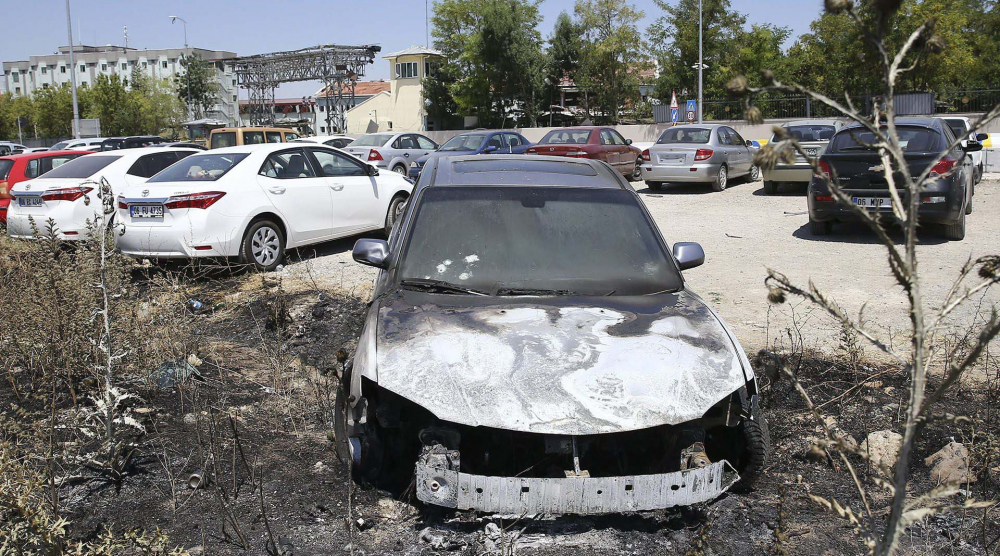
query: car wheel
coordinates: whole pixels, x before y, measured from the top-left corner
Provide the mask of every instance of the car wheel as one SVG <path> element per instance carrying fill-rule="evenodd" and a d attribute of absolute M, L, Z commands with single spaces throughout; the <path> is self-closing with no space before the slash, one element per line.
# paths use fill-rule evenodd
<path fill-rule="evenodd" d="M 818 221 L 810 219 L 809 223 L 810 227 L 810 231 L 812 235 L 817 236 L 822 236 L 830 234 L 832 231 L 832 222 L 826 221 Z"/>
<path fill-rule="evenodd" d="M 641 160 L 637 157 L 634 168 L 632 174 L 627 179 L 632 182 L 636 182 L 641 181 Z"/>
<path fill-rule="evenodd" d="M 756 165 L 752 165 L 748 174 L 747 175 L 747 182 L 752 183 L 758 181 L 760 177 L 760 168 Z"/>
<path fill-rule="evenodd" d="M 334 435 L 336 456 L 345 464 L 349 466 L 352 478 L 356 482 L 360 483 L 363 479 L 373 483 L 377 482 L 382 469 L 383 453 L 382 445 L 374 436 L 374 428 L 366 427 L 366 434 L 362 437 L 353 441 L 349 436 L 347 424 L 350 408 L 347 400 L 351 382 L 351 369 L 349 365 L 344 373 L 336 392 L 334 410 Z"/>
<path fill-rule="evenodd" d="M 402 215 L 406 207 L 407 198 L 400 196 L 396 196 L 390 203 L 387 213 L 384 227 L 385 235 L 389 235 L 393 227 Z"/>
<path fill-rule="evenodd" d="M 777 183 L 773 181 L 767 180 L 763 182 L 763 187 L 765 194 L 769 195 L 773 195 L 777 193 Z"/>
<path fill-rule="evenodd" d="M 962 212 L 958 221 L 952 224 L 948 224 L 944 225 L 944 237 L 949 240 L 956 241 L 960 241 L 965 238 L 966 230 L 966 217 L 964 212 Z"/>
<path fill-rule="evenodd" d="M 405 176 L 407 176 L 407 171 L 404 165 L 398 165 L 393 168 L 393 172 Z"/>
<path fill-rule="evenodd" d="M 740 476 L 740 480 L 733 488 L 738 492 L 746 492 L 752 490 L 763 474 L 763 472 L 771 457 L 771 443 L 767 424 L 761 413 L 759 408 L 755 408 L 752 419 L 744 419 L 740 426 L 743 449 L 736 468 Z"/>
<path fill-rule="evenodd" d="M 973 210 L 974 187 L 975 179 L 972 179 L 968 185 L 969 194 L 968 195 L 967 204 L 965 210 L 965 214 L 972 214 Z"/>
<path fill-rule="evenodd" d="M 722 165 L 719 170 L 716 180 L 712 182 L 712 187 L 713 191 L 720 192 L 726 189 L 728 178 L 728 171 L 726 166 Z"/>
<path fill-rule="evenodd" d="M 661 190 L 662 186 L 662 182 L 652 181 L 647 181 L 645 182 L 648 188 L 653 191 L 657 191 Z"/>
<path fill-rule="evenodd" d="M 245 235 L 241 251 L 241 258 L 243 263 L 253 265 L 258 271 L 272 271 L 283 261 L 285 241 L 281 227 L 270 220 L 262 220 L 252 224 Z"/>

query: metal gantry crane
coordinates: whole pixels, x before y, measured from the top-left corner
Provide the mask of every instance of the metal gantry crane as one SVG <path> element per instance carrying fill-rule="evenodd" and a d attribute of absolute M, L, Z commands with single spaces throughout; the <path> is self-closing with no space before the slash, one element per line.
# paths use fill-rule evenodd
<path fill-rule="evenodd" d="M 251 125 L 262 125 L 274 123 L 275 88 L 282 83 L 308 81 L 323 81 L 327 129 L 337 128 L 342 131 L 346 128 L 346 112 L 354 103 L 354 92 L 357 79 L 365 74 L 366 65 L 373 63 L 381 47 L 377 46 L 320 45 L 299 50 L 261 54 L 236 58 L 233 63 L 239 86 L 248 90 L 248 115 Z"/>

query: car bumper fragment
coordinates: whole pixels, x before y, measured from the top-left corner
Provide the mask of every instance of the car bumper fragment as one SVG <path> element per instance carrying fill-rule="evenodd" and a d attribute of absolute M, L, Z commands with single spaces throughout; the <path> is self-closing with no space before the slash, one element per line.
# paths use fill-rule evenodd
<path fill-rule="evenodd" d="M 688 182 L 704 183 L 714 181 L 718 176 L 720 165 L 714 164 L 676 165 L 653 165 L 644 162 L 640 167 L 641 178 L 645 181 Z"/>
<path fill-rule="evenodd" d="M 515 514 L 571 514 L 588 515 L 653 510 L 705 502 L 716 498 L 727 491 L 740 477 L 727 461 L 723 460 L 702 468 L 661 474 L 608 477 L 528 478 L 475 475 L 434 467 L 418 461 L 416 468 L 417 498 L 423 502 L 456 509 Z"/>

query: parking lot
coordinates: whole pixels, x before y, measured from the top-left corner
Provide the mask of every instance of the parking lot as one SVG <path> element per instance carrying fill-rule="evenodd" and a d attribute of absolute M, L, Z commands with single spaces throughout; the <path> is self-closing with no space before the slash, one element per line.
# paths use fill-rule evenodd
<path fill-rule="evenodd" d="M 839 327 L 829 318 L 811 311 L 807 304 L 773 307 L 767 302 L 764 282 L 768 267 L 784 274 L 803 287 L 810 281 L 854 317 L 864 307 L 864 319 L 869 329 L 899 347 L 895 338 L 909 327 L 905 296 L 889 272 L 884 251 L 872 233 L 860 224 L 838 225 L 833 236 L 815 237 L 809 233 L 804 187 L 783 186 L 775 196 L 764 195 L 762 182 L 735 183 L 719 194 L 701 185 L 667 185 L 659 192 L 652 192 L 640 182 L 635 185 L 668 242 L 697 241 L 706 251 L 706 265 L 684 273 L 690 287 L 706 299 L 733 328 L 749 353 L 780 337 L 791 324 L 793 307 L 807 346 L 833 350 L 839 342 Z M 1000 192 L 1000 174 L 988 174 L 976 188 L 975 212 L 969 216 L 966 240 L 958 242 L 945 241 L 934 227 L 921 234 L 919 251 L 925 298 L 931 308 L 946 295 L 964 260 L 988 254 L 1000 241 Z M 311 247 L 298 254 L 303 260 L 287 264 L 282 274 L 305 285 L 315 283 L 359 294 L 367 300 L 376 271 L 353 262 L 350 251 L 356 237 Z M 969 312 L 954 314 L 954 322 L 969 322 Z M 901 242 L 903 236 L 897 229 L 892 235 Z M 999 296 L 992 291 L 986 295 L 995 301 Z"/>

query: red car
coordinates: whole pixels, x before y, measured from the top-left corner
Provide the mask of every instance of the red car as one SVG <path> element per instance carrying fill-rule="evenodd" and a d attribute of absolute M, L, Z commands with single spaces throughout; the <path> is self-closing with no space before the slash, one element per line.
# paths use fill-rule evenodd
<path fill-rule="evenodd" d="M 548 132 L 538 143 L 524 151 L 528 154 L 596 159 L 606 162 L 616 169 L 630 181 L 637 181 L 641 180 L 640 165 L 640 149 L 631 145 L 632 141 L 624 138 L 614 128 L 581 126 L 557 129 Z"/>
<path fill-rule="evenodd" d="M 9 191 L 17 183 L 39 177 L 64 163 L 95 151 L 72 150 L 74 151 L 47 151 L 16 155 L 0 156 L 0 223 L 6 224 L 8 207 L 10 203 Z"/>

